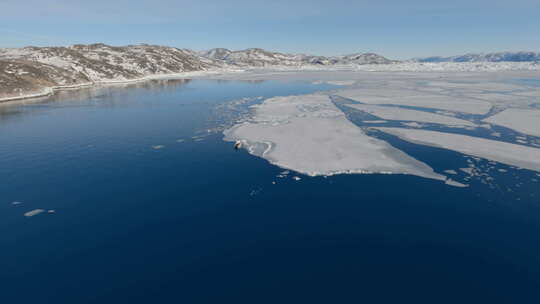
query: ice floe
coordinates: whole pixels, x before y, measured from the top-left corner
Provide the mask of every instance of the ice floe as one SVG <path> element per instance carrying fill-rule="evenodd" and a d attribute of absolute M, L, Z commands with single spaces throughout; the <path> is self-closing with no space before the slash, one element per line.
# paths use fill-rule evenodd
<path fill-rule="evenodd" d="M 366 112 L 370 114 L 386 120 L 398 120 L 420 122 L 459 126 L 476 126 L 475 124 L 469 121 L 428 112 L 405 109 L 396 107 L 359 104 L 347 104 L 348 107 Z"/>
<path fill-rule="evenodd" d="M 345 86 L 349 86 L 355 84 L 355 81 L 353 80 L 343 80 L 339 81 L 335 80 L 336 81 L 327 81 L 325 82 L 332 85 Z"/>
<path fill-rule="evenodd" d="M 490 110 L 491 106 L 489 102 L 472 98 L 451 96 L 439 94 L 428 93 L 410 89 L 400 88 L 396 86 L 391 88 L 355 88 L 339 90 L 336 94 L 339 96 L 361 102 L 361 103 L 374 105 L 386 104 L 401 105 L 453 111 L 475 114 L 485 114 Z"/>
<path fill-rule="evenodd" d="M 385 128 L 377 127 L 376 129 L 399 137 L 405 140 L 415 143 L 439 147 L 482 158 L 522 168 L 536 171 L 540 171 L 540 149 L 498 141 L 463 135 L 415 129 L 389 128 Z"/>
<path fill-rule="evenodd" d="M 35 209 L 30 211 L 29 211 L 25 213 L 24 214 L 25 217 L 32 217 L 45 212 L 47 211 L 43 209 Z"/>
<path fill-rule="evenodd" d="M 506 127 L 517 131 L 522 133 L 536 136 L 540 136 L 540 110 L 526 109 L 520 109 L 510 108 L 512 109 L 507 109 L 499 113 L 484 120 L 485 121 L 494 124 Z"/>
<path fill-rule="evenodd" d="M 249 147 L 259 144 L 272 143 L 271 149 L 261 156 L 278 166 L 289 169 L 312 176 L 321 175 L 330 175 L 344 173 L 385 173 L 410 174 L 444 181 L 446 177 L 436 173 L 427 165 L 394 148 L 385 142 L 366 135 L 361 129 L 349 121 L 344 114 L 333 104 L 327 95 L 312 95 L 277 97 L 269 99 L 259 105 L 253 106 L 254 115 L 251 121 L 238 124 L 224 132 L 225 140 L 232 141 L 242 140 L 247 143 L 247 150 L 256 155 Z"/>
<path fill-rule="evenodd" d="M 446 184 L 451 186 L 465 188 L 465 187 L 469 187 L 469 185 L 457 182 L 457 181 L 451 179 L 447 179 L 445 182 Z"/>
<path fill-rule="evenodd" d="M 374 124 L 387 123 L 387 121 L 383 120 L 366 120 L 361 122 L 364 122 L 362 123 Z"/>
<path fill-rule="evenodd" d="M 424 125 L 416 122 L 402 122 L 401 124 L 405 126 L 411 127 L 414 128 L 420 128 L 424 127 Z"/>

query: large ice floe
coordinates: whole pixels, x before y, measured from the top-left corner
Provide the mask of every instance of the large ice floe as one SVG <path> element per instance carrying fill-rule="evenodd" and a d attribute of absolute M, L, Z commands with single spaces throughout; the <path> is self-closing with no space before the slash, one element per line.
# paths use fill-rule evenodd
<path fill-rule="evenodd" d="M 483 158 L 510 165 L 540 172 L 540 149 L 514 144 L 481 138 L 463 135 L 416 129 L 388 128 L 381 127 L 376 129 L 386 133 L 394 135 L 411 142 L 419 144 L 433 146 L 456 151 L 461 153 Z"/>
<path fill-rule="evenodd" d="M 426 112 L 406 109 L 395 107 L 371 105 L 359 104 L 347 104 L 348 107 L 366 112 L 377 117 L 388 120 L 398 120 L 418 122 L 432 123 L 455 126 L 464 126 L 475 127 L 476 125 L 469 121 L 447 116 Z"/>
<path fill-rule="evenodd" d="M 327 95 L 305 95 L 270 98 L 259 105 L 253 106 L 255 113 L 252 120 L 235 126 L 225 132 L 225 139 L 231 141 L 241 140 L 251 153 L 261 156 L 279 166 L 312 176 L 323 175 L 331 175 L 341 173 L 387 173 L 410 174 L 445 181 L 445 177 L 436 173 L 427 165 L 412 158 L 383 141 L 368 136 L 359 128 L 348 120 L 343 112 L 336 107 Z"/>
<path fill-rule="evenodd" d="M 536 136 L 540 137 L 540 110 L 522 109 L 507 109 L 489 118 L 484 121 L 491 123 L 513 129 L 522 133 Z"/>
<path fill-rule="evenodd" d="M 375 105 L 386 104 L 401 105 L 427 108 L 444 110 L 457 111 L 474 114 L 485 114 L 490 110 L 491 105 L 488 101 L 465 97 L 459 97 L 440 94 L 436 94 L 403 88 L 396 87 L 392 88 L 385 87 L 379 88 L 358 88 L 345 89 L 338 92 L 339 96 L 361 102 L 365 104 L 370 104 Z"/>

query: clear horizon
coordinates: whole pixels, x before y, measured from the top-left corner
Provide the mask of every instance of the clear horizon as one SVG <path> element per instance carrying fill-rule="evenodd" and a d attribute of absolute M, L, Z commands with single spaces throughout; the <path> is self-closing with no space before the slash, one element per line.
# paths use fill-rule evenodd
<path fill-rule="evenodd" d="M 120 0 L 115 2 L 98 0 L 92 2 L 59 0 L 42 1 L 30 0 L 24 2 L 8 0 L 0 3 L 0 47 L 47 46 L 98 43 L 113 45 L 123 45 L 144 43 L 202 50 L 220 47 L 236 50 L 256 47 L 279 52 L 324 55 L 339 55 L 362 52 L 373 52 L 392 59 L 408 59 L 416 57 L 440 56 L 507 51 L 540 51 L 540 42 L 537 38 L 540 34 L 540 3 L 530 0 L 469 1 L 457 0 L 450 3 L 433 3 L 425 0 L 399 1 L 381 1 L 373 4 L 368 1 L 310 1 L 302 0 L 291 2 L 279 0 L 268 3 L 261 1 L 230 1 L 226 3 L 214 0 L 198 1 L 178 1 L 166 0 L 156 3 L 146 0 L 132 1 Z"/>

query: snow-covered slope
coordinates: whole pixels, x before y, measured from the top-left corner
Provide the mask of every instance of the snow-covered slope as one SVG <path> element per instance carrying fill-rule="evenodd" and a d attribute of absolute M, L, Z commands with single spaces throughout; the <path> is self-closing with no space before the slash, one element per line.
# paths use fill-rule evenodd
<path fill-rule="evenodd" d="M 0 49 L 0 98 L 13 97 L 30 93 L 36 93 L 50 87 L 82 84 L 111 81 L 123 81 L 141 78 L 150 75 L 179 73 L 184 72 L 208 70 L 219 66 L 215 61 L 199 57 L 195 52 L 178 48 L 150 45 L 133 45 L 122 47 L 115 47 L 102 44 L 92 44 L 90 45 L 76 45 L 68 47 L 28 47 L 17 49 Z"/>
<path fill-rule="evenodd" d="M 353 65 L 376 64 L 387 64 L 396 62 L 376 54 L 370 53 L 360 53 L 341 56 L 328 57 L 324 56 L 316 56 L 300 54 L 288 54 L 268 51 L 258 48 L 253 48 L 237 51 L 231 51 L 222 47 L 199 53 L 202 57 L 224 62 L 224 64 L 236 66 L 260 67 L 271 66 L 294 66 L 317 65 Z"/>
<path fill-rule="evenodd" d="M 150 45 L 135 45 L 123 47 L 114 47 L 103 44 L 93 44 L 91 45 L 76 45 L 68 47 L 28 47 L 20 49 L 6 49 L 0 50 L 0 59 L 18 61 L 37 62 L 70 71 L 76 75 L 82 75 L 92 81 L 115 80 L 126 80 L 153 74 L 166 74 L 190 71 L 204 70 L 212 66 L 205 63 L 188 51 L 176 48 Z"/>
<path fill-rule="evenodd" d="M 75 86 L 89 83 L 89 79 L 85 75 L 55 66 L 36 62 L 24 61 L 0 60 L 0 99 L 22 96 L 46 94 L 51 92 L 51 87 L 60 86 Z"/>
<path fill-rule="evenodd" d="M 97 83 L 135 80 L 150 76 L 199 71 L 262 69 L 283 70 L 331 70 L 376 71 L 470 71 L 531 70 L 540 71 L 540 61 L 528 62 L 475 62 L 479 61 L 501 61 L 518 58 L 522 61 L 540 57 L 538 53 L 517 53 L 511 56 L 506 53 L 479 55 L 467 55 L 468 60 L 456 58 L 449 60 L 461 62 L 427 62 L 409 61 L 403 62 L 393 61 L 374 53 L 360 53 L 341 56 L 318 56 L 299 54 L 289 54 L 269 51 L 257 48 L 235 51 L 219 48 L 203 52 L 171 47 L 143 44 L 118 47 L 98 43 L 87 45 L 75 45 L 67 47 L 28 47 L 16 49 L 0 49 L 0 101 L 8 99 L 28 97 L 52 92 L 53 88 L 57 87 L 89 85 Z"/>
<path fill-rule="evenodd" d="M 414 61 L 421 62 L 536 62 L 540 61 L 540 52 L 497 52 L 499 53 L 472 54 L 468 54 L 456 56 L 446 57 L 441 57 L 437 56 L 431 57 L 414 59 Z"/>
<path fill-rule="evenodd" d="M 232 53 L 232 51 L 224 48 L 215 48 L 210 50 L 199 53 L 201 57 L 209 58 L 215 60 L 226 60 L 228 56 Z"/>

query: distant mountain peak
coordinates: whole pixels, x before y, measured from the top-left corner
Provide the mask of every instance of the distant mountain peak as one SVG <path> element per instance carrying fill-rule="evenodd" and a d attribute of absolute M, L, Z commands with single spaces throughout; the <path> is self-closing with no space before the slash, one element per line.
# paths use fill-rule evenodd
<path fill-rule="evenodd" d="M 289 54 L 271 51 L 260 48 L 251 48 L 233 51 L 222 48 L 216 48 L 200 53 L 202 57 L 214 60 L 223 61 L 225 64 L 243 66 L 267 66 L 278 65 L 291 66 L 314 65 L 347 65 L 370 64 L 387 64 L 396 62 L 379 55 L 372 53 L 357 53 L 348 55 L 331 57 L 300 54 Z"/>
<path fill-rule="evenodd" d="M 536 62 L 540 61 L 540 52 L 522 51 L 517 52 L 505 52 L 483 53 L 470 53 L 462 55 L 445 57 L 437 56 L 413 59 L 413 61 L 422 62 Z"/>

